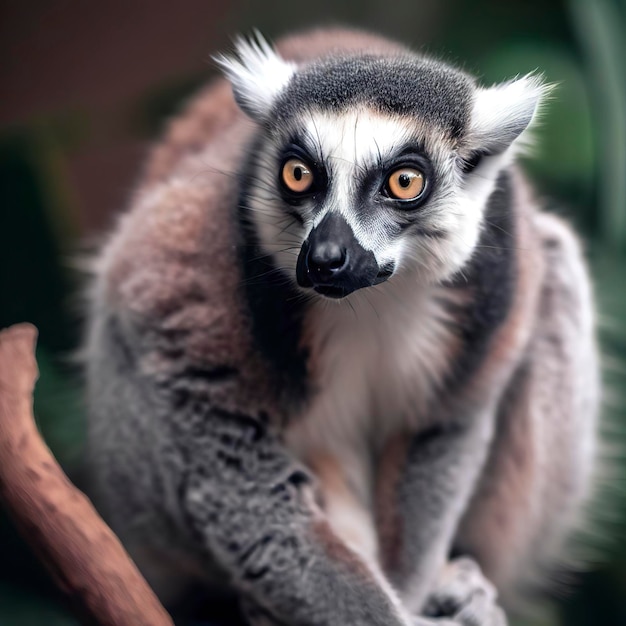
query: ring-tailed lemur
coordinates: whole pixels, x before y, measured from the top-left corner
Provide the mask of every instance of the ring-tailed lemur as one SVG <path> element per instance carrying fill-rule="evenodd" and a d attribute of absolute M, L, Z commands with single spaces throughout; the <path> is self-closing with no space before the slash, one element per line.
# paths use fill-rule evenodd
<path fill-rule="evenodd" d="M 235 589 L 253 622 L 318 626 L 445 624 L 505 624 L 495 589 L 506 604 L 560 558 L 564 539 L 589 492 L 594 454 L 598 380 L 590 287 L 577 240 L 562 221 L 542 212 L 514 162 L 520 142 L 548 88 L 534 75 L 484 89 L 467 74 L 377 37 L 349 31 L 317 31 L 284 39 L 275 50 L 261 39 L 236 44 L 238 56 L 218 59 L 231 83 L 219 80 L 196 99 L 152 154 L 132 205 L 101 254 L 91 302 L 87 350 L 91 456 L 103 511 L 160 594 L 167 596 L 189 581 Z"/>

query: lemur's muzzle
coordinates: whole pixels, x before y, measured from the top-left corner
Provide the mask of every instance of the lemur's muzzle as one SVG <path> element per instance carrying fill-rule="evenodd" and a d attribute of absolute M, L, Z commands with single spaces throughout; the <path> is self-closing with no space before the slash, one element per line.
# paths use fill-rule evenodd
<path fill-rule="evenodd" d="M 372 251 L 365 250 L 357 240 L 349 224 L 339 213 L 329 212 L 317 227 L 313 229 L 302 246 L 297 262 L 296 275 L 298 284 L 303 287 L 311 287 L 320 294 L 332 298 L 343 298 L 358 289 L 371 286 L 387 279 L 394 270 L 386 266 L 381 270 Z"/>

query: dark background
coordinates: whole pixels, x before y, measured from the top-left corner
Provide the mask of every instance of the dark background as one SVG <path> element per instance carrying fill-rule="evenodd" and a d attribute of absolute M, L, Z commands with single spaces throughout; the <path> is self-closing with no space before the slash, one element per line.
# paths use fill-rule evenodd
<path fill-rule="evenodd" d="M 541 626 L 626 625 L 626 549 L 623 490 L 626 474 L 619 449 L 626 418 L 623 386 L 626 381 L 626 258 L 626 2 L 622 0 L 522 0 L 318 1 L 221 2 L 208 0 L 107 2 L 0 0 L 0 327 L 28 319 L 40 328 L 38 355 L 41 373 L 36 393 L 36 416 L 50 447 L 80 485 L 83 426 L 79 373 L 71 358 L 80 341 L 82 272 L 79 252 L 99 241 L 124 206 L 146 151 L 187 97 L 214 73 L 209 54 L 229 48 L 232 35 L 257 27 L 268 37 L 312 25 L 345 24 L 376 30 L 462 66 L 490 83 L 537 69 L 560 85 L 545 115 L 538 148 L 526 165 L 550 208 L 571 218 L 585 239 L 597 287 L 599 333 L 604 353 L 605 419 L 611 470 L 603 479 L 606 495 L 594 509 L 593 554 L 594 570 L 580 575 L 570 594 L 548 604 L 542 615 L 525 623 Z M 0 626 L 76 625 L 7 520 L 0 511 Z"/>

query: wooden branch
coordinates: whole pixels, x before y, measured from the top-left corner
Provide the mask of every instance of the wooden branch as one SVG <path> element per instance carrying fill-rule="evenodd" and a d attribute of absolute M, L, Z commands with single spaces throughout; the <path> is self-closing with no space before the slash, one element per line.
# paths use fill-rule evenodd
<path fill-rule="evenodd" d="M 57 584 L 69 597 L 78 614 L 87 622 L 101 626 L 173 626 L 173 622 L 135 566 L 115 535 L 100 517 L 86 496 L 72 485 L 42 440 L 33 418 L 33 392 L 38 370 L 34 354 L 37 332 L 31 324 L 20 324 L 0 332 L 0 499 L 6 506 L 18 529 L 44 563 Z"/>

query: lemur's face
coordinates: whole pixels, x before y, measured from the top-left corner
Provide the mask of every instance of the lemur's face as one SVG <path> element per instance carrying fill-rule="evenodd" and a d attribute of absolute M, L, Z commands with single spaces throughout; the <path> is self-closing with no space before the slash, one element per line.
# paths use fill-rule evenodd
<path fill-rule="evenodd" d="M 328 297 L 342 297 L 360 288 L 369 287 L 389 279 L 400 264 L 403 243 L 411 240 L 410 230 L 420 226 L 418 217 L 434 187 L 433 167 L 417 137 L 411 137 L 402 122 L 365 109 L 337 114 L 311 111 L 309 116 L 298 120 L 299 128 L 281 150 L 278 162 L 280 194 L 295 222 L 288 234 L 300 238 L 302 242 L 296 265 L 296 277 L 300 287 L 310 288 Z M 267 231 L 266 236 L 280 236 Z"/>
<path fill-rule="evenodd" d="M 465 256 L 470 252 L 478 231 L 478 211 L 461 212 L 456 209 L 453 194 L 456 184 L 454 155 L 445 141 L 430 141 L 411 120 L 378 112 L 363 105 L 354 110 L 338 112 L 310 109 L 280 129 L 275 127 L 265 135 L 252 173 L 247 203 L 254 213 L 262 246 L 276 258 L 278 264 L 294 277 L 300 287 L 313 290 L 327 297 L 342 297 L 356 290 L 381 283 L 403 268 L 424 274 L 445 273 L 452 257 Z"/>
<path fill-rule="evenodd" d="M 537 80 L 529 77 L 489 91 L 477 88 L 471 78 L 444 65 L 409 55 L 397 58 L 359 57 L 335 58 L 300 67 L 282 60 L 264 43 L 238 45 L 241 62 L 222 58 L 241 108 L 261 124 L 261 133 L 249 158 L 244 202 L 263 249 L 300 288 L 331 298 L 342 298 L 359 289 L 375 286 L 405 272 L 426 283 L 444 280 L 463 268 L 477 244 L 485 206 L 500 170 L 509 162 L 508 148 L 531 121 L 541 89 Z"/>

